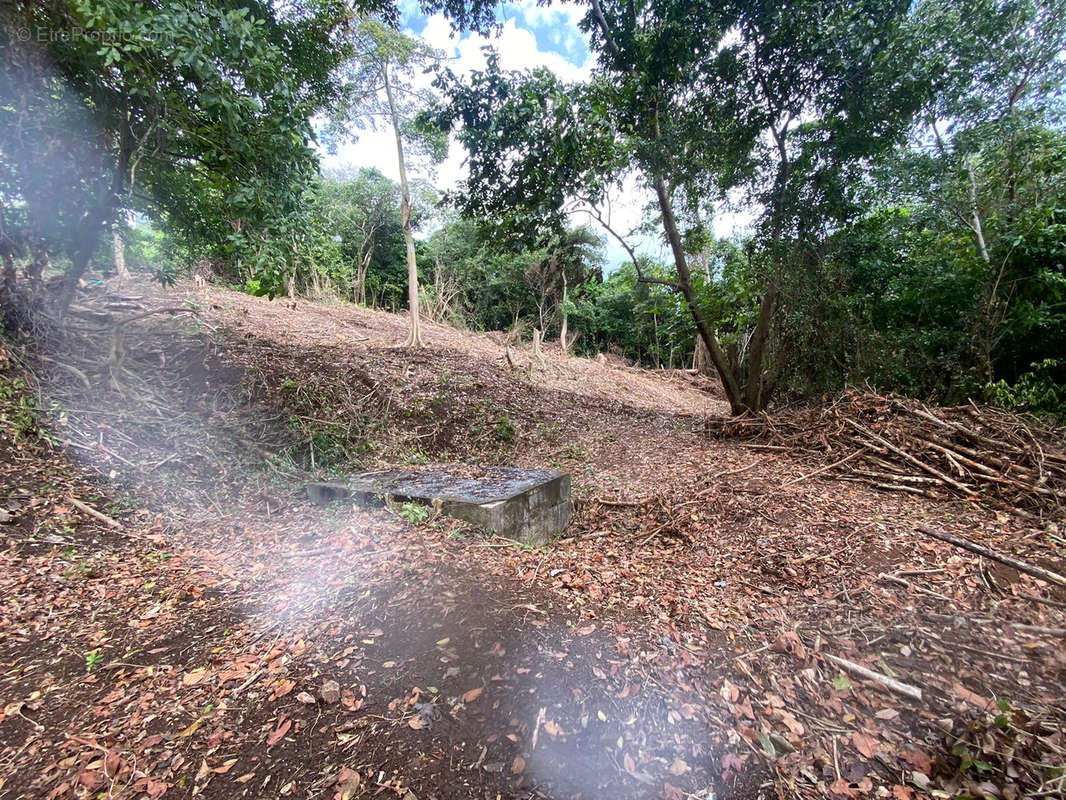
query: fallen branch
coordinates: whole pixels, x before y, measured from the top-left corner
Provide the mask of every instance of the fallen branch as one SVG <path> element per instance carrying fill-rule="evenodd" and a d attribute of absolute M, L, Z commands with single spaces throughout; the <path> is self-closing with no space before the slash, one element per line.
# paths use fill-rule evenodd
<path fill-rule="evenodd" d="M 624 500 L 610 500 L 603 498 L 594 498 L 592 502 L 607 507 L 639 507 L 647 504 L 651 498 L 630 501 Z"/>
<path fill-rule="evenodd" d="M 903 450 L 862 425 L 845 416 L 844 421 L 853 428 L 924 471 L 928 472 L 964 494 L 972 496 L 977 494 L 972 489 L 954 480 L 949 476 Z"/>
<path fill-rule="evenodd" d="M 996 552 L 961 538 L 918 525 L 917 530 L 925 534 L 1001 563 L 1038 578 L 1062 586 L 1066 586 L 1066 577 L 1060 574 Z"/>
<path fill-rule="evenodd" d="M 922 690 L 918 687 L 901 682 L 846 659 L 828 654 L 823 654 L 826 658 L 853 673 L 859 676 L 873 681 L 890 690 L 921 702 L 923 698 Z"/>
<path fill-rule="evenodd" d="M 116 520 L 85 503 L 73 497 L 68 497 L 69 501 L 73 506 L 111 528 L 116 529 L 121 529 L 122 525 Z"/>
<path fill-rule="evenodd" d="M 1053 607 L 1066 609 L 1066 603 L 1053 600 L 1022 592 L 1016 592 L 1015 596 L 1019 598 L 1042 604 L 1048 605 Z"/>
<path fill-rule="evenodd" d="M 779 411 L 774 416 L 760 415 L 708 422 L 707 429 L 714 436 L 748 440 L 739 446 L 809 454 L 825 464 L 810 473 L 783 481 L 782 489 L 827 473 L 839 480 L 853 480 L 881 489 L 940 498 L 951 495 L 982 498 L 1025 518 L 1061 517 L 1066 511 L 1066 438 L 1061 430 L 1025 416 L 970 405 L 933 410 L 904 399 L 851 390 L 834 402 L 812 407 Z"/>
<path fill-rule="evenodd" d="M 818 475 L 843 464 L 866 452 L 869 448 L 863 447 L 840 459 L 808 474 L 799 477 L 782 485 L 780 488 L 785 488 L 807 480 Z"/>
<path fill-rule="evenodd" d="M 911 582 L 897 576 L 884 573 L 879 573 L 878 579 L 887 581 L 948 602 L 952 601 L 944 595 L 934 591 L 917 585 Z"/>

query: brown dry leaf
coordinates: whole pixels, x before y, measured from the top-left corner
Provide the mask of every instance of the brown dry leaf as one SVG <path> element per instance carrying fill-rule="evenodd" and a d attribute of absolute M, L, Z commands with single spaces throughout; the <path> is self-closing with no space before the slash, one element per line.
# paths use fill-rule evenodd
<path fill-rule="evenodd" d="M 415 715 L 409 719 L 407 724 L 411 728 L 415 730 L 420 730 L 425 727 L 425 723 L 420 715 Z"/>
<path fill-rule="evenodd" d="M 281 679 L 275 686 L 272 695 L 273 699 L 278 699 L 290 693 L 297 683 L 289 679 Z"/>
<path fill-rule="evenodd" d="M 334 800 L 350 800 L 359 788 L 361 783 L 360 775 L 355 771 L 349 768 L 345 767 L 341 769 L 335 782 L 337 789 L 334 795 Z"/>
<path fill-rule="evenodd" d="M 292 719 L 287 719 L 280 723 L 276 729 L 268 736 L 266 740 L 268 747 L 272 747 L 278 743 L 288 732 L 292 725 Z"/>
<path fill-rule="evenodd" d="M 464 693 L 461 698 L 463 703 L 471 703 L 477 700 L 483 693 L 484 689 L 479 687 L 479 688 L 472 689 Z"/>
<path fill-rule="evenodd" d="M 635 773 L 636 767 L 634 760 L 629 753 L 625 753 L 623 760 L 623 765 L 626 772 L 631 773 Z"/>
<path fill-rule="evenodd" d="M 523 773 L 526 765 L 525 759 L 520 756 L 516 756 L 512 763 L 511 770 L 512 774 L 519 775 Z"/>
<path fill-rule="evenodd" d="M 200 668 L 187 672 L 183 675 L 182 682 L 183 686 L 189 687 L 199 685 L 204 679 L 206 672 L 206 668 Z"/>
<path fill-rule="evenodd" d="M 892 787 L 892 797 L 896 800 L 913 800 L 914 796 L 914 791 L 909 787 L 897 784 Z"/>
<path fill-rule="evenodd" d="M 981 710 L 990 711 L 995 710 L 995 704 L 990 700 L 976 693 L 959 683 L 955 683 L 952 687 L 952 691 L 956 696 Z"/>
<path fill-rule="evenodd" d="M 583 636 L 588 636 L 596 630 L 596 624 L 590 624 L 576 630 L 576 634 Z"/>
<path fill-rule="evenodd" d="M 880 742 L 876 739 L 868 735 L 861 732 L 855 732 L 852 736 L 852 741 L 858 751 L 867 758 L 873 758 L 881 751 Z"/>
<path fill-rule="evenodd" d="M 675 758 L 669 768 L 669 772 L 675 776 L 682 776 L 691 770 L 690 766 L 688 765 L 686 761 L 680 758 Z"/>
<path fill-rule="evenodd" d="M 544 731 L 554 738 L 558 736 L 563 732 L 560 726 L 553 720 L 545 720 L 542 726 Z"/>
<path fill-rule="evenodd" d="M 829 788 L 834 795 L 851 798 L 856 796 L 856 791 L 852 788 L 847 780 L 843 778 L 837 778 Z"/>
<path fill-rule="evenodd" d="M 226 774 L 237 762 L 239 758 L 231 758 L 224 762 L 221 766 L 217 767 L 212 770 L 217 774 Z"/>
<path fill-rule="evenodd" d="M 296 695 L 296 700 L 301 703 L 307 705 L 312 705 L 316 703 L 314 697 L 308 693 L 303 691 Z"/>
<path fill-rule="evenodd" d="M 932 762 L 930 756 L 923 751 L 916 748 L 908 748 L 901 753 L 902 759 L 916 770 L 927 775 L 932 775 Z"/>

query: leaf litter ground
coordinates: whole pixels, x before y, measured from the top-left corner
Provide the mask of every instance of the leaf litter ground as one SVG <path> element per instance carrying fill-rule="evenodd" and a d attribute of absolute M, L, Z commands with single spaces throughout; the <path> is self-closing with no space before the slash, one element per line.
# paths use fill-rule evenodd
<path fill-rule="evenodd" d="M 517 351 L 518 371 L 507 365 L 500 339 L 429 325 L 426 351 L 402 350 L 403 317 L 339 305 L 269 302 L 226 291 L 135 285 L 80 297 L 70 325 L 5 349 L 5 385 L 20 377 L 49 412 L 51 444 L 29 434 L 6 393 L 2 458 L 5 489 L 0 629 L 0 797 L 486 797 L 785 797 L 1062 796 L 1066 592 L 923 535 L 918 526 L 937 528 L 1061 573 L 1064 541 L 1055 522 L 1019 519 L 979 503 L 917 497 L 809 474 L 820 466 L 805 454 L 707 435 L 726 410 L 708 381 L 684 373 L 642 371 L 623 364 Z M 524 549 L 439 518 L 415 525 L 386 509 L 309 506 L 302 482 L 334 470 L 426 461 L 488 462 L 567 470 L 574 478 L 576 514 L 566 537 L 544 549 Z M 848 662 L 922 690 L 920 703 L 853 671 Z M 198 314 L 152 314 L 116 329 L 115 321 L 158 309 L 184 307 Z"/>

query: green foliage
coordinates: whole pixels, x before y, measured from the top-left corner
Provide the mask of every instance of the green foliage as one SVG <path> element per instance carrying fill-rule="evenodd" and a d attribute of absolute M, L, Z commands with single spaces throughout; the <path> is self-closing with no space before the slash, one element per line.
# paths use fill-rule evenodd
<path fill-rule="evenodd" d="M 513 444 L 516 438 L 517 431 L 512 421 L 506 415 L 501 415 L 497 420 L 494 429 L 494 433 L 497 439 L 506 444 Z"/>
<path fill-rule="evenodd" d="M 398 507 L 398 514 L 412 524 L 419 524 L 429 519 L 432 515 L 432 509 L 426 505 L 414 502 L 405 502 Z"/>
<path fill-rule="evenodd" d="M 90 673 L 94 671 L 102 665 L 104 660 L 104 655 L 98 647 L 97 649 L 90 650 L 85 653 L 85 660 L 86 672 Z"/>
<path fill-rule="evenodd" d="M 0 34 L 6 57 L 0 69 L 0 148 L 6 155 L 0 167 L 0 204 L 17 210 L 11 217 L 18 243 L 67 258 L 74 273 L 83 270 L 101 238 L 124 209 L 139 209 L 184 243 L 240 278 L 257 277 L 269 291 L 277 288 L 299 224 L 301 195 L 315 168 L 308 117 L 335 98 L 331 72 L 343 54 L 332 33 L 350 14 L 340 0 L 318 0 L 285 7 L 259 3 L 191 3 L 181 0 L 147 4 L 133 0 L 61 0 L 52 4 L 18 3 L 5 7 Z M 15 35 L 18 29 L 37 33 L 26 42 Z"/>
<path fill-rule="evenodd" d="M 802 268 L 826 233 L 857 213 L 848 184 L 861 177 L 870 160 L 895 145 L 926 98 L 928 88 L 908 4 L 892 0 L 734 4 L 702 0 L 680 0 L 639 6 L 621 0 L 591 5 L 582 23 L 598 56 L 598 68 L 590 81 L 568 86 L 546 71 L 505 73 L 491 53 L 485 69 L 460 79 L 445 71 L 437 82 L 449 99 L 435 117 L 443 129 L 453 128 L 470 153 L 468 182 L 454 199 L 468 216 L 491 220 L 501 231 L 533 247 L 562 231 L 576 200 L 616 238 L 603 209 L 611 192 L 635 169 L 655 191 L 664 234 L 674 257 L 672 284 L 682 298 L 712 355 L 734 412 L 763 407 L 790 352 L 779 346 L 772 360 L 765 357 L 781 287 L 790 271 Z M 750 311 L 749 297 L 726 306 L 729 290 L 712 293 L 716 316 L 708 316 L 690 269 L 688 248 L 701 248 L 712 203 L 739 186 L 762 205 L 758 240 L 768 257 L 748 264 L 764 267 L 758 277 L 765 298 L 747 330 L 733 330 L 730 341 L 720 342 L 716 330 L 736 327 Z M 733 346 L 728 360 L 722 346 Z"/>
<path fill-rule="evenodd" d="M 38 407 L 34 401 L 26 383 L 22 378 L 0 375 L 0 424 L 16 444 L 28 440 L 36 439 L 40 432 L 38 426 Z"/>
<path fill-rule="evenodd" d="M 1005 409 L 1050 414 L 1066 421 L 1066 361 L 1055 359 L 1046 359 L 1031 365 L 1031 370 L 1019 376 L 1014 384 L 1010 385 L 1002 379 L 986 386 L 986 397 L 989 402 Z"/>

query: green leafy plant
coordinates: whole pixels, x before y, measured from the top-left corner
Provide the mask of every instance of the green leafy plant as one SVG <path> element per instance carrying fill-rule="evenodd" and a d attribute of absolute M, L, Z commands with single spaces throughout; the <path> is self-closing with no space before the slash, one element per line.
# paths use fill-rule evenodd
<path fill-rule="evenodd" d="M 957 770 L 961 773 L 974 769 L 980 772 L 989 772 L 994 769 L 993 765 L 981 758 L 981 753 L 971 748 L 967 743 L 960 741 L 955 744 L 952 749 L 952 754 L 960 758 L 960 762 Z"/>
<path fill-rule="evenodd" d="M 21 377 L 11 379 L 0 379 L 0 424 L 11 432 L 12 438 L 17 442 L 33 438 L 37 433 L 37 419 L 38 409 L 31 396 L 27 385 Z"/>
<path fill-rule="evenodd" d="M 514 442 L 516 437 L 517 432 L 515 426 L 507 416 L 501 415 L 497 421 L 494 430 L 496 438 L 505 443 L 510 444 Z"/>
<path fill-rule="evenodd" d="M 1066 419 L 1066 385 L 1055 373 L 1061 374 L 1066 367 L 1066 359 L 1046 359 L 1030 365 L 1030 370 L 1024 373 L 1011 385 L 1002 380 L 991 383 L 986 386 L 986 395 L 989 402 L 1007 410 L 1050 414 L 1061 419 Z"/>
<path fill-rule="evenodd" d="M 85 657 L 86 671 L 90 673 L 94 671 L 103 663 L 104 657 L 99 648 L 86 652 Z"/>
<path fill-rule="evenodd" d="M 400 505 L 398 509 L 398 514 L 408 521 L 414 524 L 418 524 L 424 522 L 430 518 L 432 511 L 429 507 L 415 502 L 407 502 Z"/>

